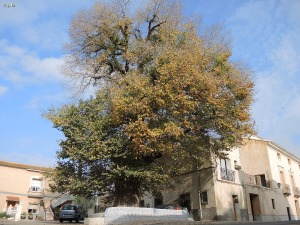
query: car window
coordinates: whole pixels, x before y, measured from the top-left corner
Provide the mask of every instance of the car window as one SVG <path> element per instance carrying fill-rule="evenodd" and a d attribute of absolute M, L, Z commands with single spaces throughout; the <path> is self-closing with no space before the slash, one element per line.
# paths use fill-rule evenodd
<path fill-rule="evenodd" d="M 72 205 L 66 205 L 62 207 L 62 210 L 76 210 L 76 207 Z"/>

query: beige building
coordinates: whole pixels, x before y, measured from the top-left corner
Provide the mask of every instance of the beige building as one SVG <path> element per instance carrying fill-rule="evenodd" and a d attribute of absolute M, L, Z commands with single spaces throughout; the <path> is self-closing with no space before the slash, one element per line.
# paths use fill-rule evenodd
<path fill-rule="evenodd" d="M 43 176 L 43 172 L 50 168 L 22 164 L 3 161 L 0 161 L 0 208 L 1 212 L 6 212 L 10 213 L 18 208 L 22 207 L 21 212 L 31 213 L 36 216 L 46 217 L 48 219 L 53 219 L 53 214 L 52 209 L 68 201 L 72 200 L 69 196 L 56 194 L 52 193 L 48 191 L 49 183 L 47 179 Z"/>
<path fill-rule="evenodd" d="M 179 182 L 174 190 L 168 190 L 162 193 L 164 199 L 160 200 L 145 196 L 143 203 L 145 206 L 154 207 L 161 201 L 165 204 L 177 202 L 182 206 L 189 209 L 194 218 L 205 220 L 249 221 L 269 221 L 292 220 L 300 220 L 299 202 L 300 190 L 300 159 L 286 150 L 271 141 L 267 141 L 257 137 L 252 137 L 245 140 L 245 145 L 231 151 L 228 155 L 227 159 L 212 159 L 210 164 L 204 165 L 196 172 L 192 172 L 180 177 Z"/>

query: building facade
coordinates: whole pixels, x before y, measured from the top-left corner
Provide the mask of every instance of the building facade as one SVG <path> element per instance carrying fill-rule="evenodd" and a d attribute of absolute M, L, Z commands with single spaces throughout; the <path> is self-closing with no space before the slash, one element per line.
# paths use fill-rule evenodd
<path fill-rule="evenodd" d="M 150 196 L 145 196 L 143 202 L 146 206 L 155 207 L 157 202 L 162 202 L 166 204 L 175 202 L 188 209 L 193 215 L 194 219 L 209 220 L 236 221 L 269 221 L 300 220 L 299 202 L 300 200 L 300 159 L 275 143 L 273 142 L 264 140 L 258 137 L 252 137 L 245 140 L 245 145 L 232 150 L 228 155 L 226 159 L 212 159 L 210 163 L 204 165 L 196 171 L 181 176 L 174 189 L 163 191 L 161 200 L 157 200 Z"/>
<path fill-rule="evenodd" d="M 45 219 L 53 219 L 53 214 L 50 206 L 53 202 L 57 205 L 58 200 L 62 201 L 58 193 L 52 193 L 48 191 L 49 185 L 49 181 L 44 177 L 43 172 L 50 168 L 29 165 L 9 162 L 4 161 L 0 161 L 0 208 L 1 212 L 5 212 L 12 213 L 21 205 L 22 209 L 22 213 L 31 214 L 31 213 L 36 216 L 40 216 L 41 218 L 48 217 Z M 65 199 L 65 201 L 70 199 Z"/>

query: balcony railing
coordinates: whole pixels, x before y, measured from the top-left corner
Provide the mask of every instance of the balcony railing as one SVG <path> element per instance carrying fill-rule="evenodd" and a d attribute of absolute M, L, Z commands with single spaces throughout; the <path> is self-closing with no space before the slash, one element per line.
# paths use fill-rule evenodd
<path fill-rule="evenodd" d="M 30 192 L 43 192 L 44 191 L 43 188 L 36 186 L 31 186 L 29 189 Z"/>
<path fill-rule="evenodd" d="M 243 173 L 243 180 L 245 184 L 256 185 L 257 185 L 257 183 L 255 177 L 255 176 L 249 174 Z"/>
<path fill-rule="evenodd" d="M 290 185 L 286 184 L 284 184 L 282 188 L 283 190 L 284 195 L 291 195 L 291 190 Z"/>
<path fill-rule="evenodd" d="M 221 168 L 221 179 L 232 181 L 235 181 L 235 175 L 233 170 L 225 169 L 226 168 Z"/>
<path fill-rule="evenodd" d="M 294 190 L 294 196 L 298 198 L 299 196 L 300 198 L 300 188 L 298 187 L 294 187 L 293 192 Z"/>
<path fill-rule="evenodd" d="M 260 182 L 262 187 L 265 187 L 270 188 L 271 186 L 271 182 L 267 180 L 261 180 Z M 257 177 L 261 179 L 259 176 Z"/>

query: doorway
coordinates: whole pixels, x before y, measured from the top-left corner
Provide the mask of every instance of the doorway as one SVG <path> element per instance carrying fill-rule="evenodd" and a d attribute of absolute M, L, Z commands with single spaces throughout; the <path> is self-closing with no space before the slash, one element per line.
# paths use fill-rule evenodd
<path fill-rule="evenodd" d="M 236 195 L 232 195 L 233 208 L 234 216 L 234 221 L 237 221 L 237 209 L 236 204 L 238 204 L 238 196 Z"/>
<path fill-rule="evenodd" d="M 163 197 L 161 193 L 159 193 L 158 196 L 155 197 L 154 202 L 154 206 L 155 208 L 160 205 L 163 204 Z"/>
<path fill-rule="evenodd" d="M 188 211 L 189 213 L 191 210 L 191 205 L 190 194 L 189 192 L 187 193 L 181 194 L 179 197 L 179 203 L 182 208 L 186 208 Z"/>
<path fill-rule="evenodd" d="M 251 194 L 250 192 L 250 200 L 251 208 L 253 219 L 253 221 L 261 221 L 261 211 L 259 199 L 259 195 L 255 194 Z"/>
<path fill-rule="evenodd" d="M 289 221 L 291 221 L 290 209 L 291 208 L 287 207 L 287 212 Z"/>

